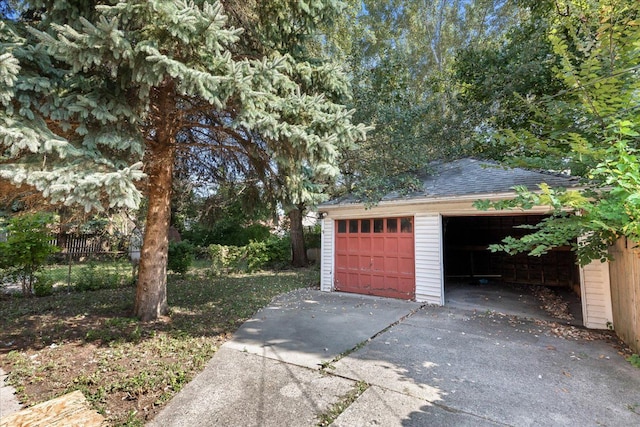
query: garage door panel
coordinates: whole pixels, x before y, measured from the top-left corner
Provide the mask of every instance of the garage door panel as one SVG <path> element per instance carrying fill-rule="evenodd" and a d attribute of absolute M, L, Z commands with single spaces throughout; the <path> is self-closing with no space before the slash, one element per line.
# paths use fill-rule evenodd
<path fill-rule="evenodd" d="M 385 288 L 384 287 L 385 279 L 385 275 L 379 275 L 373 274 L 371 277 L 371 284 L 372 288 L 379 289 Z"/>
<path fill-rule="evenodd" d="M 348 273 L 348 277 L 347 284 L 350 286 L 354 286 L 359 287 L 359 282 L 360 284 L 359 278 L 359 274 L 356 272 L 352 273 Z"/>
<path fill-rule="evenodd" d="M 339 265 L 347 265 L 347 261 L 348 257 L 347 255 L 337 254 L 336 257 L 336 264 Z"/>
<path fill-rule="evenodd" d="M 357 287 L 362 290 L 363 289 L 367 289 L 371 288 L 371 275 L 366 274 L 358 273 L 357 279 Z"/>
<path fill-rule="evenodd" d="M 413 292 L 414 284 L 414 280 L 413 278 L 405 277 L 401 277 L 400 276 L 399 281 L 400 286 L 399 287 L 401 291 L 406 292 Z"/>
<path fill-rule="evenodd" d="M 398 258 L 394 258 L 388 257 L 390 258 L 385 258 L 384 263 L 384 269 L 385 273 L 389 274 L 393 274 L 398 272 Z"/>
<path fill-rule="evenodd" d="M 384 256 L 373 256 L 372 258 L 373 260 L 372 271 L 380 272 L 384 271 Z"/>
<path fill-rule="evenodd" d="M 361 237 L 359 240 L 359 247 L 360 251 L 363 251 L 367 253 L 367 254 L 371 252 L 371 239 L 368 237 Z"/>
<path fill-rule="evenodd" d="M 393 256 L 393 254 L 397 254 L 398 252 L 398 238 L 389 237 L 385 239 L 384 240 L 384 253 L 390 255 L 388 256 Z"/>
<path fill-rule="evenodd" d="M 359 256 L 359 269 L 364 272 L 364 271 L 368 272 L 372 270 L 372 260 L 370 256 Z"/>
<path fill-rule="evenodd" d="M 414 269 L 414 260 L 412 259 L 400 258 L 398 261 L 398 266 L 399 264 L 398 271 L 401 273 L 412 275 L 413 275 Z"/>
<path fill-rule="evenodd" d="M 348 279 L 348 274 L 344 272 L 336 272 L 335 278 L 336 277 L 335 281 L 336 287 L 342 286 L 342 285 L 347 283 Z"/>
<path fill-rule="evenodd" d="M 335 228 L 336 253 L 335 260 L 336 277 L 335 286 L 336 290 L 405 299 L 413 299 L 415 295 L 415 274 L 413 217 L 399 218 L 370 219 L 360 220 L 340 220 Z"/>

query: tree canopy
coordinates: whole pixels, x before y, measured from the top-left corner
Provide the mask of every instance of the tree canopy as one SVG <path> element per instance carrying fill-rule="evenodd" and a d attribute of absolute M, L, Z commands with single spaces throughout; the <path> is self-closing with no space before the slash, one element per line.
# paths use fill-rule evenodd
<path fill-rule="evenodd" d="M 552 69 L 563 88 L 530 104 L 532 113 L 524 126 L 505 128 L 498 133 L 501 143 L 523 164 L 545 165 L 558 171 L 567 170 L 584 178 L 584 190 L 553 189 L 543 185 L 539 194 L 520 189 L 517 199 L 494 204 L 484 202 L 477 205 L 483 208 L 493 207 L 500 209 L 538 205 L 547 205 L 554 210 L 552 217 L 535 226 L 530 234 L 520 239 L 509 238 L 493 249 L 541 255 L 556 246 L 572 245 L 577 252 L 580 263 L 585 264 L 595 259 L 607 259 L 609 246 L 622 236 L 640 242 L 640 170 L 638 155 L 640 144 L 640 80 L 639 76 L 640 52 L 640 4 L 632 0 L 619 1 L 566 1 L 549 16 L 549 25 L 545 33 L 559 62 Z"/>
<path fill-rule="evenodd" d="M 356 119 L 376 127 L 358 150 L 346 152 L 342 180 L 343 190 L 355 193 L 364 200 L 374 203 L 391 190 L 411 190 L 416 185 L 415 172 L 424 170 L 430 161 L 460 157 L 472 153 L 474 141 L 471 137 L 475 123 L 468 118 L 459 98 L 460 89 L 453 73 L 459 51 L 472 46 L 482 47 L 501 39 L 511 23 L 517 23 L 523 8 L 518 3 L 489 0 L 459 1 L 368 0 L 351 2 L 341 24 L 335 27 L 330 39 L 335 45 L 335 54 L 347 61 L 353 80 L 353 106 L 356 110 Z"/>

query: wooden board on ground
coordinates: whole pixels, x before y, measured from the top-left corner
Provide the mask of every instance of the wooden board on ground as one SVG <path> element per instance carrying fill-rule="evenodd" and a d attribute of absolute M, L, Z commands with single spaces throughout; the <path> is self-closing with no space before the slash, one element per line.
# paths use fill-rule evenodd
<path fill-rule="evenodd" d="M 4 417 L 0 418 L 0 427 L 38 427 L 42 426 L 55 427 L 69 427 L 73 426 L 96 427 L 105 425 L 105 420 L 103 416 L 91 408 L 81 391 L 75 391 L 59 397 L 19 411 Z"/>

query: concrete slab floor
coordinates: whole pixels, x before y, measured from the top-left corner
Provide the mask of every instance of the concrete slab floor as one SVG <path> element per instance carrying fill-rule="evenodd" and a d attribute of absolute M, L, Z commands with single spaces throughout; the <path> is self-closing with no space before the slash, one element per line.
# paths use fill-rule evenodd
<path fill-rule="evenodd" d="M 541 301 L 536 298 L 533 285 L 524 285 L 508 284 L 493 280 L 482 282 L 470 279 L 465 281 L 457 279 L 448 281 L 445 285 L 445 306 L 453 308 L 483 312 L 488 310 L 509 315 L 515 315 L 520 317 L 553 321 L 559 321 L 541 307 Z M 582 326 L 582 309 L 579 296 L 566 287 L 549 288 L 569 305 L 569 313 L 575 318 L 570 321 L 563 320 L 562 323 Z"/>

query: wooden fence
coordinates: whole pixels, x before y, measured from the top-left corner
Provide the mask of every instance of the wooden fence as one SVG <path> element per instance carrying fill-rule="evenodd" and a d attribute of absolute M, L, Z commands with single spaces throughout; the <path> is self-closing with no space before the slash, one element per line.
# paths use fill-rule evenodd
<path fill-rule="evenodd" d="M 116 243 L 114 244 L 113 239 L 108 236 L 100 235 L 59 235 L 53 237 L 50 243 L 60 248 L 60 252 L 56 254 L 56 258 L 62 258 L 66 259 L 70 258 L 77 261 L 81 261 L 90 258 L 107 255 L 118 255 L 123 253 L 119 247 L 123 245 Z"/>
<path fill-rule="evenodd" d="M 636 352 L 640 354 L 640 246 L 622 237 L 615 245 L 610 248 L 610 253 L 614 259 L 610 264 L 610 274 L 614 327 L 618 336 Z"/>

